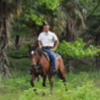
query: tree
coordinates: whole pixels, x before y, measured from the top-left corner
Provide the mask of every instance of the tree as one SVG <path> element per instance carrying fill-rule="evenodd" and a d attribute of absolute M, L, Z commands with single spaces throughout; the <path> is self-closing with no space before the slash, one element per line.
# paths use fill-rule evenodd
<path fill-rule="evenodd" d="M 66 21 L 65 19 L 66 22 L 65 27 L 62 33 L 63 39 L 64 39 L 68 42 L 74 42 L 77 38 L 83 27 L 84 29 L 85 25 L 85 20 L 84 15 L 80 9 L 80 6 L 79 1 L 75 0 L 74 1 L 72 0 L 67 0 L 69 1 L 63 0 L 62 5 L 63 11 L 65 12 L 66 16 Z M 71 65 L 72 60 L 71 57 L 69 57 L 66 59 L 67 63 L 68 66 L 66 66 L 69 72 L 72 72 L 72 63 Z"/>
<path fill-rule="evenodd" d="M 99 24 L 100 20 L 100 0 L 95 0 L 94 2 L 91 0 L 87 0 L 87 3 L 83 6 L 86 7 L 87 13 L 88 13 L 86 21 L 86 25 L 88 26 L 83 33 L 82 37 L 83 37 L 85 41 L 92 41 L 90 43 L 94 44 L 96 46 L 100 46 L 100 22 Z M 99 70 L 100 68 L 100 54 L 97 54 L 99 55 L 95 57 L 96 59 L 95 58 L 96 62 L 96 65 Z M 91 5 L 89 8 L 88 6 L 91 4 Z"/>
<path fill-rule="evenodd" d="M 11 9 L 14 9 L 10 7 L 12 7 L 11 4 L 10 0 L 0 0 L 0 69 L 2 73 L 3 78 L 4 77 L 8 77 L 7 76 L 9 72 L 8 68 L 9 64 L 7 54 L 7 48 L 8 36 L 8 32 L 10 31 L 8 31 L 10 20 L 9 18 L 11 13 Z M 21 0 L 15 0 L 14 5 L 16 4 L 15 8 L 16 6 L 16 9 L 18 5 L 18 9 L 19 8 L 18 4 L 19 6 L 19 1 Z"/>
<path fill-rule="evenodd" d="M 59 4 L 60 2 L 60 0 L 54 0 L 56 1 L 50 0 L 52 1 L 44 0 L 40 1 L 42 0 L 35 1 L 37 0 L 13 0 L 15 1 L 9 0 L 0 0 L 0 69 L 1 71 L 3 76 L 5 77 L 7 76 L 9 71 L 8 72 L 9 64 L 7 54 L 7 45 L 8 41 L 9 25 L 11 21 L 10 18 L 11 13 L 15 14 L 16 16 L 16 20 L 19 17 L 20 13 L 20 3 L 22 3 L 23 10 L 25 11 L 24 16 L 25 20 L 24 21 L 26 24 L 27 26 L 27 23 L 30 23 L 30 21 L 35 21 L 33 22 L 37 25 L 41 25 L 40 26 L 43 24 L 44 18 L 44 13 L 45 13 L 43 9 L 45 9 L 47 11 L 52 11 L 50 12 L 54 11 Z M 16 49 L 18 46 L 19 38 L 20 38 L 18 34 L 16 36 Z M 42 12 L 40 7 L 43 7 Z M 23 12 L 22 15 L 23 17 Z M 22 26 L 21 28 L 23 28 Z"/>

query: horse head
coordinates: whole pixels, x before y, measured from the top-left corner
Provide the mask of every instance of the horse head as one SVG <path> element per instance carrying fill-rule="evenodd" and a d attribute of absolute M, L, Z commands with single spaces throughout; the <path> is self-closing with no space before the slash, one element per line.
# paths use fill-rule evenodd
<path fill-rule="evenodd" d="M 31 47 L 30 45 L 29 49 L 30 55 L 31 65 L 32 67 L 37 65 L 37 60 L 36 62 L 37 58 L 36 47 Z"/>
<path fill-rule="evenodd" d="M 41 50 L 42 52 L 42 50 L 36 47 L 29 47 L 30 53 L 31 66 L 33 67 L 37 67 L 38 65 L 39 59 L 40 61 L 40 57 L 42 54 Z"/>

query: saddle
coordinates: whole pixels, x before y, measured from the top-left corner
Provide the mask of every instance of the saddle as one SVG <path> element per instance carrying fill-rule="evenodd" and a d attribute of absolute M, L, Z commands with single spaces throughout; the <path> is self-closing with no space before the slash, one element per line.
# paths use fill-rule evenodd
<path fill-rule="evenodd" d="M 42 53 L 50 63 L 51 64 L 52 63 L 52 59 L 50 58 L 49 53 L 46 49 L 40 49 L 38 48 L 37 50 L 41 57 Z M 55 53 L 56 57 L 56 59 L 60 58 L 61 56 L 59 54 Z"/>
<path fill-rule="evenodd" d="M 52 61 L 49 55 L 49 52 L 45 49 L 43 49 L 43 53 L 44 55 L 51 64 L 52 62 Z M 57 53 L 55 53 L 56 57 L 57 60 L 59 57 L 62 57 Z"/>
<path fill-rule="evenodd" d="M 51 60 L 49 54 L 49 53 L 46 49 L 42 49 L 43 51 L 43 53 L 46 58 L 50 63 Z"/>

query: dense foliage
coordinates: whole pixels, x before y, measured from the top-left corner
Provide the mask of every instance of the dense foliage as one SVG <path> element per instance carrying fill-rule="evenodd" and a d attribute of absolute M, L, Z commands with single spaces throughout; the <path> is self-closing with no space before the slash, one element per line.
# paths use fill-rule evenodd
<path fill-rule="evenodd" d="M 100 49 L 95 48 L 93 45 L 89 45 L 87 48 L 86 45 L 83 41 L 82 39 L 78 39 L 78 40 L 72 43 L 71 43 L 64 41 L 63 42 L 59 44 L 58 49 L 55 51 L 61 54 L 66 58 L 67 57 L 77 58 L 92 57 L 96 55 L 98 55 L 98 54 L 100 51 Z"/>
<path fill-rule="evenodd" d="M 0 100 L 57 100 L 100 100 L 100 72 L 98 72 L 98 68 L 100 71 L 100 0 L 0 0 Z M 32 45 L 32 46 L 37 44 L 37 37 L 42 30 L 42 26 L 45 21 L 50 22 L 50 30 L 56 33 L 60 41 L 62 41 L 57 48 L 56 52 L 62 55 L 64 59 L 66 69 L 69 68 L 69 72 L 73 72 L 74 73 L 67 73 L 67 70 L 66 70 L 67 86 L 68 91 L 65 91 L 65 87 L 60 79 L 55 76 L 53 79 L 54 84 L 53 95 L 49 97 L 50 89 L 49 81 L 47 81 L 47 87 L 45 88 L 42 87 L 42 78 L 39 82 L 35 82 L 35 88 L 31 87 L 29 82 L 32 76 L 27 75 L 27 71 L 31 69 L 30 63 L 30 59 L 28 58 L 29 54 L 28 45 Z M 38 95 L 32 90 L 37 89 Z M 9 74 L 9 78 L 7 81 L 6 78 Z M 2 81 L 2 76 L 4 76 L 3 79 Z M 10 73 L 9 71 L 10 68 Z"/>
<path fill-rule="evenodd" d="M 29 82 L 30 78 L 30 75 L 26 75 L 26 73 L 22 71 L 22 73 L 21 74 L 21 69 L 27 69 L 27 65 L 25 66 L 18 66 L 16 74 L 15 72 L 13 72 L 12 77 L 9 78 L 8 81 L 3 80 L 2 81 L 0 77 L 0 98 L 3 100 L 7 99 L 5 100 L 29 100 L 27 99 L 34 100 L 51 100 L 53 99 L 60 100 L 64 99 L 62 100 L 99 100 L 100 96 L 100 85 L 99 87 L 100 82 L 99 77 L 100 73 L 94 70 L 87 72 L 74 73 L 70 74 L 66 74 L 67 80 L 68 80 L 66 88 L 69 90 L 65 91 L 65 87 L 63 83 L 58 77 L 54 77 L 53 79 L 54 85 L 53 93 L 54 94 L 50 95 L 50 86 L 48 78 L 46 82 L 46 86 L 44 89 L 42 86 L 42 77 L 39 82 L 35 81 L 35 87 L 33 88 L 31 87 Z M 37 91 L 32 91 L 35 89 L 37 89 Z M 26 60 L 22 60 L 24 61 L 25 64 L 26 62 Z M 44 94 L 46 95 L 43 95 Z"/>
<path fill-rule="evenodd" d="M 55 89 L 54 92 L 55 95 L 58 95 L 57 100 L 98 100 L 96 99 L 100 100 L 99 97 L 100 99 L 99 91 L 100 93 L 100 89 L 95 89 L 95 91 L 93 91 L 93 87 L 94 89 L 95 87 L 92 81 L 90 80 L 88 80 L 88 81 L 80 83 L 82 86 L 78 87 L 75 87 L 73 90 L 74 85 L 73 85 L 70 83 L 69 82 L 67 86 L 68 90 L 69 91 L 65 91 L 65 87 L 63 85 L 61 81 L 60 83 L 60 81 L 55 84 L 55 85 L 59 87 L 60 88 Z M 37 96 L 40 95 L 43 95 L 41 94 L 46 93 L 47 96 L 49 94 L 49 90 L 48 88 L 44 89 L 40 88 L 40 86 L 38 86 L 37 91 L 38 93 L 38 95 L 36 93 L 34 91 L 33 93 L 33 88 L 29 88 L 31 89 L 25 91 L 23 95 L 22 94 L 19 100 L 28 100 L 26 99 L 35 100 L 39 100 L 40 98 L 41 97 Z M 41 100 L 44 100 L 42 96 Z"/>

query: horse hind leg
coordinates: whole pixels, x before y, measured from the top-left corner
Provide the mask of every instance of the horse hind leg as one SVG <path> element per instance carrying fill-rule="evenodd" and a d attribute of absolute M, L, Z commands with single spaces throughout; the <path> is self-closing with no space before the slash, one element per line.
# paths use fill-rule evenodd
<path fill-rule="evenodd" d="M 58 73 L 58 74 L 61 80 L 62 78 L 63 82 L 66 82 L 65 74 L 59 70 Z"/>
<path fill-rule="evenodd" d="M 50 83 L 50 94 L 52 95 L 53 83 L 52 77 L 53 76 L 49 75 L 48 76 Z"/>
<path fill-rule="evenodd" d="M 39 74 L 36 79 L 36 81 L 39 81 L 41 77 Z"/>
<path fill-rule="evenodd" d="M 65 83 L 66 81 L 65 72 L 65 68 L 64 63 L 61 57 L 59 60 L 59 66 L 58 64 L 59 67 L 58 68 L 61 80 L 62 79 Z"/>
<path fill-rule="evenodd" d="M 65 74 L 59 71 L 59 75 L 62 80 L 63 80 L 65 88 L 65 92 L 66 91 L 68 90 L 66 86 L 66 81 Z"/>
<path fill-rule="evenodd" d="M 43 78 L 43 85 L 42 83 L 43 87 L 46 87 L 45 83 L 46 81 L 46 75 L 44 75 Z"/>
<path fill-rule="evenodd" d="M 45 85 L 46 79 L 46 75 L 44 75 L 43 78 L 43 82 L 42 86 L 45 87 L 47 86 Z M 42 95 L 43 95 L 44 97 L 45 93 L 44 91 Z"/>
<path fill-rule="evenodd" d="M 65 87 L 65 91 L 67 91 L 66 84 L 66 83 L 65 70 L 63 61 L 64 60 L 60 59 L 60 63 L 58 69 L 59 67 L 58 71 L 59 69 L 59 75 L 62 80 L 63 80 Z"/>

